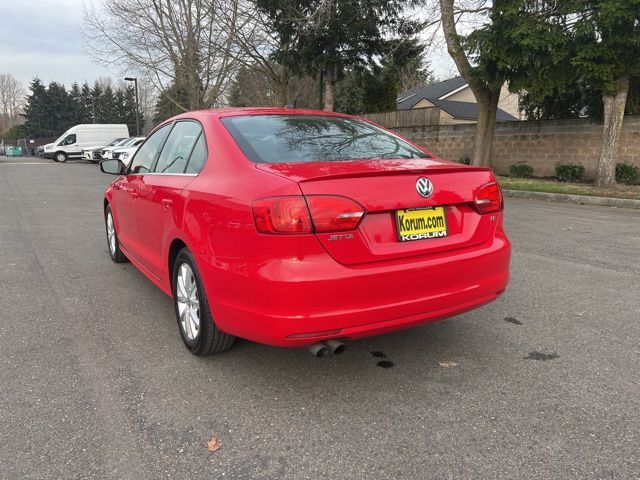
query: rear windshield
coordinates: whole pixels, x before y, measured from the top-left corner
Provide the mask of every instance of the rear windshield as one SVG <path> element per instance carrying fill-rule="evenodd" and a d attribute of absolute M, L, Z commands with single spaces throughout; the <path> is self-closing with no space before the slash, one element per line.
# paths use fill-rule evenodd
<path fill-rule="evenodd" d="M 226 117 L 221 120 L 244 153 L 251 161 L 259 163 L 294 163 L 364 159 L 409 158 L 427 158 L 428 155 L 400 139 L 366 122 L 355 119 L 317 115 L 254 115 Z"/>

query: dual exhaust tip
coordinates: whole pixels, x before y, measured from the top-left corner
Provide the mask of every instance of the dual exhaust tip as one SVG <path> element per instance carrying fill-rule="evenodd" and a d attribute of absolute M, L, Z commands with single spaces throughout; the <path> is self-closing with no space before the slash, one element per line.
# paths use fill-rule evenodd
<path fill-rule="evenodd" d="M 308 350 L 314 357 L 319 358 L 323 357 L 327 355 L 331 352 L 337 355 L 343 353 L 346 349 L 346 345 L 338 340 L 333 339 L 322 342 L 315 343 L 307 347 Z"/>

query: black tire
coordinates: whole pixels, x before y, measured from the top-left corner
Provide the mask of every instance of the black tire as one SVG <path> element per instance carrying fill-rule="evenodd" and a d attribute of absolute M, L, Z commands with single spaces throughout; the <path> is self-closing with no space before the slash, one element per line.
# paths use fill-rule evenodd
<path fill-rule="evenodd" d="M 115 228 L 115 223 L 113 220 L 113 215 L 110 206 L 107 206 L 105 210 L 105 226 L 107 237 L 107 243 L 109 254 L 112 260 L 117 263 L 123 263 L 128 261 L 128 259 L 122 251 L 121 251 L 116 229 Z M 111 219 L 113 230 L 113 243 L 112 245 L 109 229 L 109 222 L 110 218 Z"/>
<path fill-rule="evenodd" d="M 184 248 L 178 254 L 175 261 L 172 276 L 172 288 L 174 300 L 174 308 L 181 337 L 185 345 L 191 353 L 197 356 L 207 356 L 224 352 L 230 349 L 234 343 L 235 337 L 219 330 L 214 321 L 206 296 L 199 272 L 192 256 L 188 249 Z M 193 276 L 197 290 L 195 294 L 199 304 L 198 314 L 199 320 L 199 328 L 197 333 L 190 339 L 184 328 L 180 313 L 178 288 L 178 277 L 183 263 L 188 266 Z"/>
<path fill-rule="evenodd" d="M 63 163 L 67 161 L 67 157 L 68 158 L 66 153 L 59 151 L 61 152 L 56 152 L 53 157 L 54 161 L 61 163 Z"/>

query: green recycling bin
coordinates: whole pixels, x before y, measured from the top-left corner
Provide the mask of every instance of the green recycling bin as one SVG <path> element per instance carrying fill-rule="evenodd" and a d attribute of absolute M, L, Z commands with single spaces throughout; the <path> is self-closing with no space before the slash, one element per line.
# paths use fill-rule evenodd
<path fill-rule="evenodd" d="M 19 146 L 13 146 L 9 145 L 11 146 L 5 146 L 5 154 L 8 156 L 13 157 L 17 157 L 22 155 L 22 148 Z"/>

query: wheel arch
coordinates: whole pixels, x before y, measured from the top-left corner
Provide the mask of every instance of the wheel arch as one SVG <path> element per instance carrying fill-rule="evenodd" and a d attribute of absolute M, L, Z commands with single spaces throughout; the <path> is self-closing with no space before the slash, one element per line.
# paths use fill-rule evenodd
<path fill-rule="evenodd" d="M 184 248 L 188 248 L 185 242 L 180 238 L 174 238 L 170 244 L 168 251 L 167 260 L 168 261 L 167 268 L 170 290 L 173 294 L 173 271 L 178 253 Z"/>

